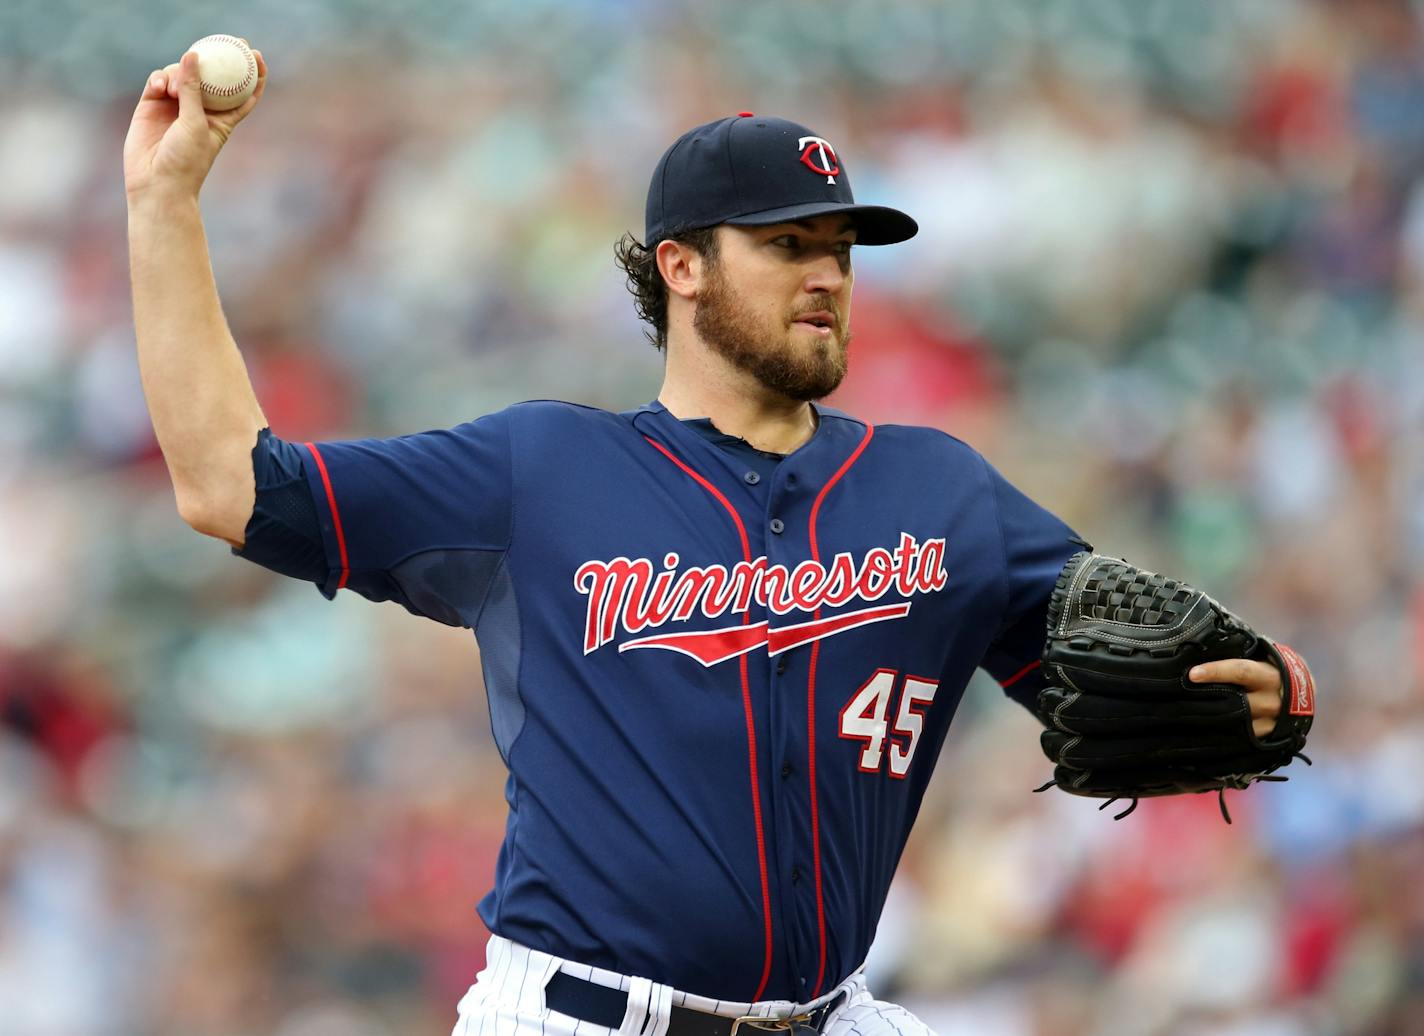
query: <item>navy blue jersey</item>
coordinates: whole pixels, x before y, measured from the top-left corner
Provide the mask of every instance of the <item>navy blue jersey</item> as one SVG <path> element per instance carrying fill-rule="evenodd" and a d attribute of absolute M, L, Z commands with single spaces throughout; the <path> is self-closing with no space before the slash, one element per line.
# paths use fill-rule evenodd
<path fill-rule="evenodd" d="M 966 444 L 932 429 L 868 425 L 823 407 L 815 436 L 783 460 L 754 465 L 654 404 L 623 415 L 562 403 L 522 404 L 452 429 L 392 439 L 306 444 L 298 448 L 322 526 L 327 597 L 342 587 L 477 632 L 495 740 L 507 766 L 509 817 L 494 888 L 478 907 L 491 931 L 535 949 L 719 999 L 809 1001 L 851 973 L 864 960 L 897 864 L 953 714 L 974 668 L 983 666 L 1023 702 L 1037 692 L 1047 599 L 1060 568 L 1078 547 L 1069 528 L 1015 489 Z"/>

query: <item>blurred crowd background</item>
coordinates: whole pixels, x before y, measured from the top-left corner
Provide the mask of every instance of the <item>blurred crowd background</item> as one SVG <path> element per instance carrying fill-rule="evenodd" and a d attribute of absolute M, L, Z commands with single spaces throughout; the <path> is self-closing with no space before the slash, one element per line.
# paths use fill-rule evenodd
<path fill-rule="evenodd" d="M 923 228 L 907 245 L 858 251 L 851 377 L 834 402 L 878 422 L 930 423 L 963 437 L 1100 547 L 1201 584 L 1310 658 L 1322 693 L 1310 767 L 1228 798 L 1236 824 L 1223 825 L 1212 797 L 1149 801 L 1119 824 L 1088 800 L 1028 791 L 1047 777 L 1031 718 L 988 683 L 974 686 L 951 735 L 868 965 L 878 991 L 913 1007 L 943 1036 L 1389 1036 L 1424 1032 L 1424 46 L 1419 5 L 1402 0 L 785 0 L 257 0 L 253 2 L 15 0 L 0 6 L 0 781 L 0 1036 L 398 1036 L 449 1031 L 456 1001 L 482 964 L 484 933 L 473 907 L 490 882 L 505 809 L 471 635 L 269 575 L 180 523 L 140 395 L 128 299 L 120 144 L 144 76 L 211 31 L 248 36 L 272 68 L 266 99 L 228 144 L 203 198 L 224 306 L 275 431 L 292 440 L 392 434 L 448 425 L 525 398 L 566 398 L 622 410 L 652 398 L 662 373 L 611 259 L 614 239 L 641 228 L 646 179 L 660 151 L 686 127 L 746 108 L 807 122 L 844 154 L 859 198 L 902 206 Z"/>

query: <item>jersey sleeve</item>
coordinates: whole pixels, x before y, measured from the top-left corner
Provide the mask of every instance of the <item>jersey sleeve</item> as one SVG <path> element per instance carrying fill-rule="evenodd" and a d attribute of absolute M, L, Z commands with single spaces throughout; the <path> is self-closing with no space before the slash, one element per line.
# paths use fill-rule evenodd
<path fill-rule="evenodd" d="M 1039 663 L 1045 642 L 1048 603 L 1058 576 L 1069 558 L 1084 547 L 1082 539 L 1065 523 L 1022 493 L 986 462 L 994 505 L 997 509 L 1004 549 L 1005 606 L 999 627 L 981 663 L 1010 696 L 1032 711 L 1037 693 L 1045 684 Z"/>
<path fill-rule="evenodd" d="M 243 547 L 233 549 L 233 554 L 287 576 L 323 585 L 327 572 L 326 557 L 313 495 L 304 474 L 303 450 L 273 435 L 268 427 L 259 431 L 251 456 L 254 474 L 255 494 L 253 511 L 245 528 Z"/>
<path fill-rule="evenodd" d="M 503 412 L 450 428 L 394 438 L 289 444 L 295 451 L 315 513 L 323 551 L 318 589 L 330 599 L 343 587 L 374 601 L 394 600 L 413 613 L 451 625 L 474 628 L 490 586 L 509 546 L 513 513 L 511 456 L 507 413 Z M 240 553 L 278 571 L 288 571 L 260 555 L 262 543 L 246 543 Z"/>

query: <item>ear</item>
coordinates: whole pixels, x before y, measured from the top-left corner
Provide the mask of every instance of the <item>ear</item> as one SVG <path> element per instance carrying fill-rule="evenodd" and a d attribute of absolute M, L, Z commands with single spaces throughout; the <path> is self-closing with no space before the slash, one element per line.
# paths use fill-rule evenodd
<path fill-rule="evenodd" d="M 704 266 L 703 256 L 692 247 L 672 240 L 664 240 L 657 245 L 655 255 L 658 269 L 670 293 L 690 301 L 696 297 Z"/>

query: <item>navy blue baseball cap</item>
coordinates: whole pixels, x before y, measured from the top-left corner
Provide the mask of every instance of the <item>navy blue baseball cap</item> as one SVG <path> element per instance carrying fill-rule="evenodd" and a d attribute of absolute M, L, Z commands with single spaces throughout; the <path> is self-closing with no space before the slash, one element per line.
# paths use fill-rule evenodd
<path fill-rule="evenodd" d="M 653 174 L 647 198 L 644 244 L 648 246 L 686 231 L 721 224 L 754 226 L 801 220 L 832 213 L 847 213 L 855 222 L 857 244 L 880 245 L 903 241 L 917 234 L 918 226 L 910 216 L 891 207 L 856 204 L 844 163 L 832 144 L 805 127 L 792 121 L 745 112 L 689 129 L 662 155 Z"/>

